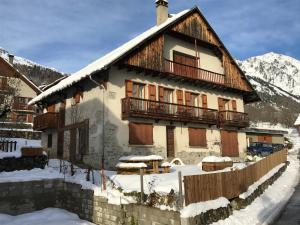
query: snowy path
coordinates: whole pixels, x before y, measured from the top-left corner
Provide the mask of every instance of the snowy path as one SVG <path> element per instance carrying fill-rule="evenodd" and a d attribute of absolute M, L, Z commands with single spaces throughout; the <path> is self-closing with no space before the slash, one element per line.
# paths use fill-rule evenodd
<path fill-rule="evenodd" d="M 285 224 L 294 225 L 300 225 L 300 181 L 299 182 L 296 188 L 295 187 L 295 191 L 290 200 L 286 206 L 284 210 L 278 219 L 273 225 L 287 225 Z M 298 157 L 300 160 L 300 151 Z M 300 173 L 300 167 L 299 169 L 299 175 Z"/>

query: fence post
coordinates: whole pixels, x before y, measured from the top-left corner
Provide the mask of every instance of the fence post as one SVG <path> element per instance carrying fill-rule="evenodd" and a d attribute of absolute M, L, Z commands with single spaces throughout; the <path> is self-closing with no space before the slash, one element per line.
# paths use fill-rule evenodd
<path fill-rule="evenodd" d="M 144 201 L 144 191 L 143 176 L 143 169 L 140 169 L 140 181 L 141 195 L 141 205 Z"/>
<path fill-rule="evenodd" d="M 183 206 L 183 200 L 182 185 L 182 174 L 180 170 L 178 173 L 178 175 L 179 193 L 179 207 L 182 208 Z"/>

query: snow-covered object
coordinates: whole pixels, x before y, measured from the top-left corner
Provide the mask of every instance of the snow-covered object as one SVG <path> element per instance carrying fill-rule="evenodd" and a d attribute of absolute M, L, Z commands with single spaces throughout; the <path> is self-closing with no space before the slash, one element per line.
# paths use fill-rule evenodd
<path fill-rule="evenodd" d="M 147 165 L 144 163 L 127 163 L 119 162 L 116 166 L 116 168 L 122 169 L 133 168 L 133 169 L 136 168 L 147 168 Z"/>
<path fill-rule="evenodd" d="M 229 157 L 222 157 L 212 156 L 208 156 L 204 158 L 203 158 L 202 162 L 230 162 L 233 160 Z"/>
<path fill-rule="evenodd" d="M 6 214 L 0 214 L 0 224 L 3 225 L 23 225 L 27 224 L 36 225 L 42 225 L 40 224 L 47 225 L 94 225 L 96 224 L 83 220 L 82 220 L 75 214 L 62 209 L 54 208 L 48 208 L 42 210 L 24 214 L 13 216 Z"/>
<path fill-rule="evenodd" d="M 94 73 L 105 69 L 122 56 L 129 51 L 147 39 L 151 37 L 166 27 L 191 11 L 193 9 L 188 9 L 190 10 L 185 10 L 177 14 L 176 14 L 169 18 L 163 23 L 158 26 L 153 27 L 141 34 L 114 50 L 97 60 L 75 73 L 65 79 L 61 81 L 56 85 L 48 89 L 30 101 L 28 104 L 33 104 L 37 102 L 54 93 L 64 89 L 85 78 Z"/>
<path fill-rule="evenodd" d="M 217 209 L 222 207 L 226 207 L 230 204 L 229 200 L 223 197 L 220 197 L 220 198 L 213 200 L 202 202 L 197 203 L 193 203 L 183 208 L 180 212 L 180 216 L 183 218 L 187 218 L 194 217 L 201 214 L 213 209 Z"/>
<path fill-rule="evenodd" d="M 272 52 L 259 56 L 252 57 L 246 60 L 242 61 L 237 61 L 242 70 L 248 75 L 252 77 L 257 77 L 271 84 L 276 86 L 289 93 L 300 96 L 300 61 L 291 57 L 279 54 Z"/>
<path fill-rule="evenodd" d="M 174 158 L 170 163 L 172 166 L 177 165 L 185 166 L 183 165 L 185 165 L 180 158 Z"/>
<path fill-rule="evenodd" d="M 22 156 L 21 149 L 23 147 L 35 147 L 40 148 L 41 146 L 41 140 L 32 140 L 20 138 L 11 138 L 7 139 L 3 139 L 6 141 L 16 141 L 17 143 L 16 147 L 16 151 L 12 152 L 6 152 L 0 151 L 0 159 L 12 157 L 18 158 Z"/>
<path fill-rule="evenodd" d="M 128 161 L 133 162 L 146 161 L 163 160 L 163 157 L 162 157 L 158 155 L 152 155 L 144 156 L 134 155 L 130 155 L 128 156 L 124 156 L 119 159 L 119 161 Z"/>
<path fill-rule="evenodd" d="M 161 167 L 171 167 L 171 164 L 169 162 L 165 162 L 161 164 Z"/>
<path fill-rule="evenodd" d="M 299 114 L 294 124 L 295 126 L 300 125 L 300 114 Z"/>

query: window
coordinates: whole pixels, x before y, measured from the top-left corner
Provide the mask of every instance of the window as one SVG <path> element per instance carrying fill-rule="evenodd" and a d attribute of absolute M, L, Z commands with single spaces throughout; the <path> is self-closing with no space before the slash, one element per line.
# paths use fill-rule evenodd
<path fill-rule="evenodd" d="M 189 145 L 193 147 L 205 147 L 207 146 L 206 135 L 206 129 L 200 128 L 188 128 L 189 134 Z"/>
<path fill-rule="evenodd" d="M 164 88 L 164 93 L 163 94 L 164 98 L 164 102 L 167 102 L 172 103 L 173 101 L 173 90 Z"/>
<path fill-rule="evenodd" d="M 52 148 L 52 134 L 48 134 L 48 139 L 47 146 L 48 148 Z"/>
<path fill-rule="evenodd" d="M 192 106 L 198 107 L 199 105 L 198 98 L 198 94 L 191 93 L 190 96 L 190 103 L 189 101 L 191 107 Z"/>
<path fill-rule="evenodd" d="M 133 83 L 132 96 L 136 98 L 139 98 L 144 99 L 145 97 L 145 85 L 140 83 Z"/>
<path fill-rule="evenodd" d="M 129 144 L 136 145 L 152 145 L 153 143 L 153 126 L 152 124 L 136 123 L 129 123 Z"/>
<path fill-rule="evenodd" d="M 83 98 L 83 91 L 79 90 L 76 90 L 73 97 L 74 99 L 75 104 L 81 103 L 80 102 L 81 98 Z"/>

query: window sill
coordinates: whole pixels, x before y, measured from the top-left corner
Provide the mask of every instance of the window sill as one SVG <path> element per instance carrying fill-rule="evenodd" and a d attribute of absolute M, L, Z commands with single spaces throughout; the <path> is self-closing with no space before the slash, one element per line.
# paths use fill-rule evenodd
<path fill-rule="evenodd" d="M 208 147 L 206 146 L 188 146 L 191 148 L 197 148 L 208 149 Z"/>

